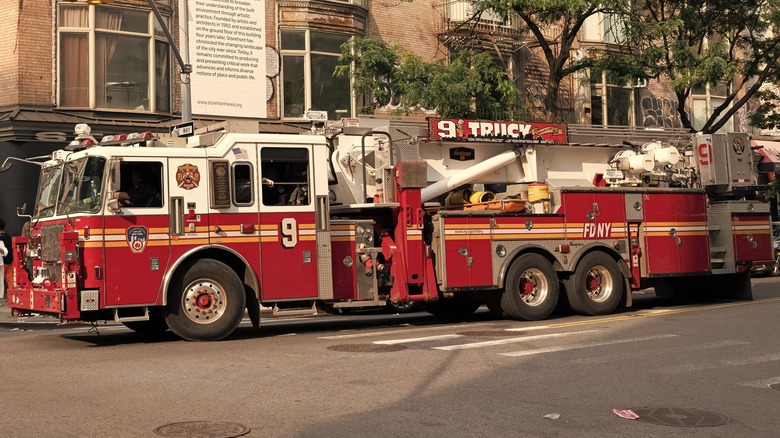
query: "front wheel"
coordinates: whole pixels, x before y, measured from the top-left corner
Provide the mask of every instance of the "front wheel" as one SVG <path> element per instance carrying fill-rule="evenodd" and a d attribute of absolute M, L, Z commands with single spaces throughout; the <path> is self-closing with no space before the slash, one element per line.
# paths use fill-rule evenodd
<path fill-rule="evenodd" d="M 501 299 L 500 306 L 506 316 L 515 320 L 539 320 L 547 318 L 555 309 L 559 295 L 559 280 L 550 262 L 544 257 L 538 254 L 529 253 L 521 256 L 512 262 L 507 273 L 504 290 Z"/>
<path fill-rule="evenodd" d="M 209 341 L 220 340 L 233 332 L 241 321 L 246 302 L 243 284 L 235 272 L 222 262 L 209 259 L 202 259 L 191 264 L 175 278 L 170 287 L 165 320 L 172 332 L 184 339 L 192 341 Z"/>
<path fill-rule="evenodd" d="M 584 256 L 578 264 L 573 275 L 565 280 L 567 297 L 572 309 L 577 313 L 585 315 L 603 315 L 612 313 L 619 304 L 624 288 L 623 277 L 618 268 L 617 263 L 612 257 L 602 252 L 593 252 Z"/>

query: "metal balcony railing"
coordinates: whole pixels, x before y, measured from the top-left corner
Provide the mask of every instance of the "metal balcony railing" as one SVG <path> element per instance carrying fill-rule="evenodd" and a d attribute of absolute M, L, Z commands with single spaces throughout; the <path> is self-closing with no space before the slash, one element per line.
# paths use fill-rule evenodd
<path fill-rule="evenodd" d="M 444 2 L 444 11 L 446 26 L 448 30 L 473 19 L 478 10 L 472 2 L 467 0 L 452 0 Z M 488 31 L 492 30 L 515 31 L 521 29 L 518 17 L 510 16 L 505 20 L 497 14 L 491 11 L 482 11 L 478 20 L 474 19 L 472 25 L 475 30 L 483 30 Z"/>

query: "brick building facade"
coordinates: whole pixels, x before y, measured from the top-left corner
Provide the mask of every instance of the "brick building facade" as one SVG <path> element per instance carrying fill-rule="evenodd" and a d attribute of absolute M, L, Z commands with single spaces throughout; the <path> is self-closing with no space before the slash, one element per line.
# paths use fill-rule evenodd
<path fill-rule="evenodd" d="M 178 45 L 195 69 L 190 78 L 178 74 L 180 68 L 146 0 L 117 0 L 110 4 L 87 5 L 86 0 L 26 0 L 22 2 L 6 2 L 0 12 L 0 158 L 45 156 L 73 138 L 74 124 L 88 122 L 96 134 L 150 130 L 160 132 L 181 121 L 182 99 L 181 82 L 192 81 L 193 118 L 198 126 L 212 121 L 238 118 L 257 122 L 260 130 L 296 131 L 296 125 L 304 126 L 304 113 L 312 108 L 327 111 L 330 120 L 355 116 L 359 104 L 349 91 L 348 77 L 334 78 L 329 73 L 338 56 L 340 44 L 354 34 L 397 43 L 428 61 L 447 59 L 451 52 L 467 46 L 492 52 L 501 59 L 532 107 L 538 106 L 546 67 L 533 43 L 517 24 L 485 19 L 464 36 L 459 25 L 472 16 L 469 0 L 348 0 L 155 0 Z M 626 87 L 591 81 L 581 75 L 568 78 L 562 84 L 561 101 L 566 121 L 583 124 L 615 124 L 639 127 L 680 128 L 674 96 L 661 82 Z M 38 173 L 35 164 L 18 163 L 0 177 L 0 215 L 16 235 L 24 220 L 16 217 L 16 207 L 27 203 L 27 214 L 31 213 Z M 599 23 L 592 23 L 590 44 L 599 44 Z M 257 104 L 258 98 L 266 101 L 254 112 L 235 110 Z M 188 4 L 190 21 L 181 20 L 180 6 Z M 264 32 L 249 32 L 244 24 L 251 22 Z M 216 68 L 206 71 L 202 60 L 210 58 Z M 261 59 L 261 66 L 253 66 L 252 55 Z M 225 43 L 235 55 L 226 57 Z M 190 44 L 182 44 L 181 37 L 186 34 Z M 233 79 L 222 73 L 234 70 Z M 207 79 L 222 75 L 219 81 Z M 260 70 L 264 77 L 254 77 Z"/>

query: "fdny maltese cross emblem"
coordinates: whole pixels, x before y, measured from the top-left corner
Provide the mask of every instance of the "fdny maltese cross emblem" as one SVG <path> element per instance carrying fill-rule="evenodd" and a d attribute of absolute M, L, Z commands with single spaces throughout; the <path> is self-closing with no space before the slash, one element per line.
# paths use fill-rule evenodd
<path fill-rule="evenodd" d="M 135 226 L 127 229 L 126 233 L 128 245 L 133 253 L 142 253 L 147 245 L 148 239 L 148 231 L 146 227 L 140 226 Z"/>
<path fill-rule="evenodd" d="M 176 180 L 179 187 L 187 190 L 191 190 L 198 187 L 200 180 L 200 174 L 197 166 L 190 164 L 184 164 L 177 167 Z"/>

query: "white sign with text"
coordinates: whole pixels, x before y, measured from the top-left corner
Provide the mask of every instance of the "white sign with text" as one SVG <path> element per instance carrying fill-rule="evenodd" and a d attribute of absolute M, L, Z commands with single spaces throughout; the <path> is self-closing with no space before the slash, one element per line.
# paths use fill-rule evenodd
<path fill-rule="evenodd" d="M 193 70 L 191 78 L 192 113 L 214 115 L 263 118 L 267 116 L 266 110 L 265 19 L 265 2 L 261 0 L 188 0 L 189 55 Z"/>

